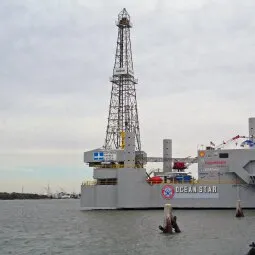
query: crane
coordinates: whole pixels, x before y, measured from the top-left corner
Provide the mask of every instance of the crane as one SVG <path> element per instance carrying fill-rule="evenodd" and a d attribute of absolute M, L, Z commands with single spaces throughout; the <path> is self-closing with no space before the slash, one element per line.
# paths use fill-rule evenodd
<path fill-rule="evenodd" d="M 238 136 L 234 136 L 234 137 L 230 139 L 225 142 L 226 141 L 222 141 L 224 142 L 215 147 L 215 149 L 220 149 L 224 147 L 225 145 L 235 141 L 241 138 L 241 139 L 245 138 L 249 138 L 249 137 L 237 135 Z"/>
<path fill-rule="evenodd" d="M 148 157 L 144 159 L 146 163 L 151 162 L 159 162 L 172 161 L 173 163 L 173 169 L 178 171 L 179 172 L 184 172 L 184 170 L 188 168 L 191 164 L 196 163 L 197 163 L 197 157 L 193 158 L 190 157 L 192 156 L 189 156 L 185 158 L 173 158 L 153 157 Z M 159 169 L 153 169 L 153 170 L 148 173 L 146 171 L 147 177 L 148 177 L 147 182 L 149 185 L 158 184 L 162 183 L 164 181 L 161 177 L 157 175 L 155 176 L 150 176 L 157 170 L 157 173 Z M 192 178 L 188 175 L 183 177 L 179 176 L 174 177 L 176 178 L 182 178 L 190 180 Z"/>
<path fill-rule="evenodd" d="M 190 157 L 182 158 L 171 158 L 155 157 L 144 157 L 143 160 L 144 163 L 153 162 L 160 162 L 171 161 L 187 163 L 188 164 L 197 163 L 197 157 L 193 158 L 189 156 Z"/>

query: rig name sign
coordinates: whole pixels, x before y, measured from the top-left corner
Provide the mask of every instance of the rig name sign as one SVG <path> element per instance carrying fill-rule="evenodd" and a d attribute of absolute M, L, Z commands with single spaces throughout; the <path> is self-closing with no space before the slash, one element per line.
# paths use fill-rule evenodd
<path fill-rule="evenodd" d="M 178 193 L 217 193 L 217 186 L 176 186 L 175 188 L 175 192 Z"/>
<path fill-rule="evenodd" d="M 161 193 L 163 198 L 166 199 L 186 198 L 219 198 L 218 187 L 214 185 L 191 185 L 193 186 L 185 185 L 180 185 L 176 186 L 168 185 L 164 185 L 162 188 Z"/>

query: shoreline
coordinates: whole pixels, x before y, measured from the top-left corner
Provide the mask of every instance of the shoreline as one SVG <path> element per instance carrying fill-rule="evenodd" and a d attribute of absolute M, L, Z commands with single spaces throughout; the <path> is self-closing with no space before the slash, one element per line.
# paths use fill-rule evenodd
<path fill-rule="evenodd" d="M 0 192 L 0 200 L 22 200 L 27 199 L 25 200 L 40 199 L 53 199 L 53 197 L 51 195 L 50 197 L 46 195 L 42 195 L 30 193 L 18 193 L 14 192 L 10 193 L 4 192 Z"/>

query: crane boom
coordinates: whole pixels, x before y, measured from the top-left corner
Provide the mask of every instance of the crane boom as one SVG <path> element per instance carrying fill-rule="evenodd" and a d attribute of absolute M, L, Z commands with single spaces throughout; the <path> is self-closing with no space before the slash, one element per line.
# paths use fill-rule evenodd
<path fill-rule="evenodd" d="M 189 157 L 190 158 L 171 158 L 155 157 L 146 157 L 142 159 L 145 161 L 143 162 L 161 162 L 172 161 L 172 162 L 177 161 L 186 162 L 184 163 L 190 164 L 197 163 L 197 157 L 193 158 Z"/>
<path fill-rule="evenodd" d="M 230 139 L 225 142 L 226 141 L 222 141 L 224 142 L 215 147 L 217 149 L 224 147 L 224 145 L 226 145 L 232 142 L 237 140 L 238 139 L 243 138 L 241 139 L 245 138 L 249 138 L 245 136 L 242 136 L 238 135 Z"/>

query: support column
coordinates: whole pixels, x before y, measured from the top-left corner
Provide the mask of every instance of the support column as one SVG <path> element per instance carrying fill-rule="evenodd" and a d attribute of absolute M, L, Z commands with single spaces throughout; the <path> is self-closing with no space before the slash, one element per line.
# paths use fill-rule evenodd
<path fill-rule="evenodd" d="M 255 142 L 255 118 L 249 118 L 249 136 L 252 141 Z"/>
<path fill-rule="evenodd" d="M 163 172 L 172 172 L 172 140 L 170 139 L 164 139 L 163 142 Z"/>
<path fill-rule="evenodd" d="M 125 145 L 124 152 L 125 156 L 124 165 L 125 168 L 134 168 L 135 166 L 135 133 L 133 132 L 127 132 L 125 135 Z"/>

